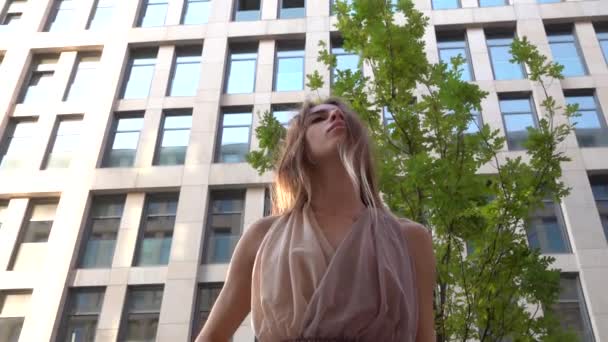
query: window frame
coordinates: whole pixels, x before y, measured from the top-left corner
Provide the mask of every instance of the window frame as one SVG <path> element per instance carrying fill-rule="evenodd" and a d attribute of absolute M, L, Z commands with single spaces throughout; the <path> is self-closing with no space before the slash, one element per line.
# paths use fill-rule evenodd
<path fill-rule="evenodd" d="M 227 62 L 225 67 L 224 76 L 225 81 L 223 87 L 223 94 L 229 95 L 240 94 L 251 94 L 256 92 L 257 80 L 257 74 L 259 51 L 259 41 L 254 42 L 249 42 L 241 44 L 230 44 L 227 53 Z M 229 89 L 231 72 L 233 67 L 232 65 L 233 59 L 232 54 L 252 54 L 255 53 L 255 59 L 251 58 L 235 59 L 235 61 L 254 61 L 253 72 L 253 78 L 252 91 L 243 93 L 244 92 L 228 92 Z"/>
<path fill-rule="evenodd" d="M 15 132 L 19 123 L 30 123 L 35 126 L 33 130 L 38 130 L 38 117 L 31 116 L 29 117 L 13 117 L 9 119 L 5 130 L 0 138 L 0 170 L 5 168 L 1 166 L 13 141 Z M 32 150 L 35 148 L 34 139 L 30 144 Z M 19 167 L 15 168 L 9 168 L 9 170 L 19 169 Z M 27 158 L 24 160 L 26 161 L 25 165 L 27 166 Z"/>
<path fill-rule="evenodd" d="M 209 200 L 205 211 L 206 213 L 205 227 L 203 231 L 203 245 L 201 249 L 201 256 L 200 260 L 202 265 L 226 265 L 227 263 L 211 260 L 210 250 L 212 241 L 211 240 L 215 232 L 212 225 L 213 220 L 213 216 L 218 214 L 225 215 L 230 215 L 239 214 L 240 216 L 239 230 L 238 235 L 242 236 L 244 229 L 244 212 L 246 204 L 246 189 L 240 188 L 225 188 L 221 189 L 214 189 L 210 191 Z M 241 211 L 223 211 L 219 213 L 213 213 L 213 205 L 215 200 L 226 200 L 224 199 L 240 200 L 243 204 Z M 230 252 L 234 255 L 234 249 Z M 238 234 L 230 234 L 234 236 Z"/>
<path fill-rule="evenodd" d="M 154 47 L 152 48 L 143 48 L 134 50 L 130 50 L 127 57 L 128 59 L 125 72 L 122 76 L 122 82 L 120 95 L 118 100 L 137 100 L 149 98 L 152 85 L 154 81 L 154 75 L 156 71 L 158 59 L 158 47 Z M 150 66 L 150 64 L 135 64 L 135 59 L 151 59 L 153 54 L 154 62 L 152 66 L 152 75 L 148 86 L 147 95 L 144 97 L 125 97 L 132 72 L 135 65 Z"/>
<path fill-rule="evenodd" d="M 257 21 L 261 20 L 261 15 L 263 7 L 263 0 L 258 0 L 259 2 L 259 8 L 257 11 L 257 19 L 239 20 L 237 18 L 240 11 L 238 10 L 240 1 L 246 1 L 244 0 L 233 0 L 232 2 L 231 21 L 237 22 L 250 21 Z"/>
<path fill-rule="evenodd" d="M 183 2 L 182 11 L 180 15 L 180 25 L 203 25 L 208 24 L 209 20 L 209 17 L 211 13 L 212 0 L 184 0 Z M 185 22 L 187 14 L 188 14 L 189 5 L 192 3 L 203 3 L 205 2 L 209 3 L 209 10 L 208 15 L 205 19 L 204 22 L 196 23 L 187 23 Z"/>
<path fill-rule="evenodd" d="M 137 28 L 145 28 L 162 27 L 166 26 L 167 18 L 169 7 L 169 0 L 140 0 L 136 25 L 134 26 Z M 163 23 L 159 25 L 143 26 L 145 16 L 149 5 L 156 6 L 162 5 L 166 6 L 165 12 L 164 14 Z M 152 4 L 149 3 L 152 1 Z"/>
<path fill-rule="evenodd" d="M 489 59 L 490 64 L 492 71 L 494 81 L 505 81 L 522 80 L 528 78 L 528 72 L 523 64 L 519 63 L 519 69 L 521 73 L 521 77 L 515 78 L 497 78 L 496 73 L 493 56 L 492 49 L 494 47 L 510 47 L 510 45 L 491 43 L 490 41 L 494 39 L 511 39 L 512 41 L 518 38 L 515 30 L 503 30 L 493 31 L 487 30 L 489 31 L 484 31 L 485 39 L 485 43 L 487 48 Z M 512 53 L 509 54 L 513 57 Z"/>
<path fill-rule="evenodd" d="M 179 192 L 156 192 L 154 193 L 146 193 L 144 203 L 142 214 L 138 228 L 136 243 L 132 260 L 131 267 L 167 267 L 170 262 L 171 252 L 173 245 L 173 238 L 175 233 L 175 229 L 177 213 L 177 207 L 179 204 Z M 169 253 L 166 264 L 153 264 L 141 263 L 141 251 L 143 243 L 146 237 L 145 236 L 147 224 L 147 219 L 150 217 L 173 217 L 173 225 L 171 228 L 171 245 L 169 249 Z M 176 206 L 176 211 L 174 215 L 160 214 L 150 214 L 150 203 L 155 200 L 161 200 L 170 201 L 175 200 Z"/>
<path fill-rule="evenodd" d="M 460 0 L 455 0 L 457 3 L 457 7 L 438 8 L 435 7 L 435 1 L 442 1 L 440 0 L 431 0 L 431 9 L 434 10 L 448 10 L 459 9 L 463 8 L 462 5 L 462 1 Z"/>
<path fill-rule="evenodd" d="M 251 147 L 251 142 L 253 119 L 253 106 L 235 106 L 233 107 L 225 107 L 221 109 L 220 119 L 218 121 L 218 128 L 216 136 L 217 136 L 215 145 L 213 163 L 222 163 L 227 164 L 235 162 L 227 162 L 223 161 L 220 157 L 221 156 L 222 142 L 224 134 L 224 119 L 226 114 L 237 114 L 252 113 L 251 121 L 248 125 L 226 126 L 229 127 L 248 127 L 249 132 L 248 137 L 248 150 L 250 153 Z M 244 161 L 238 163 L 244 163 Z"/>
<path fill-rule="evenodd" d="M 157 135 L 152 165 L 155 166 L 181 166 L 185 165 L 189 143 L 184 146 L 185 150 L 184 155 L 184 164 L 160 164 L 159 162 L 161 154 L 162 144 L 166 130 L 165 127 L 167 117 L 178 116 L 188 116 L 193 120 L 193 112 L 192 108 L 182 108 L 178 109 L 163 109 L 161 121 Z M 169 128 L 167 130 L 172 131 L 182 131 L 186 129 L 182 128 Z M 189 137 L 188 140 L 190 140 L 192 131 L 192 123 L 188 129 L 187 128 Z"/>
<path fill-rule="evenodd" d="M 167 97 L 196 97 L 198 90 L 200 86 L 202 67 L 202 45 L 193 45 L 191 46 L 176 46 L 174 52 L 173 59 L 172 59 L 170 76 L 165 95 Z M 198 75 L 197 74 L 198 82 L 193 95 L 189 95 L 172 94 L 174 87 L 175 77 L 177 73 L 178 65 L 188 65 L 190 64 L 197 64 L 199 68 Z M 196 61 L 178 62 L 178 58 L 195 58 L 198 60 Z"/>
<path fill-rule="evenodd" d="M 276 40 L 275 42 L 273 70 L 273 77 L 272 92 L 292 92 L 305 91 L 306 67 L 306 42 L 301 40 Z M 295 89 L 281 90 L 277 89 L 278 77 L 279 59 L 300 59 L 301 57 L 302 63 L 302 74 L 301 89 Z M 294 52 L 292 51 L 302 52 L 302 56 L 297 56 L 279 57 L 280 52 Z M 286 50 L 281 51 L 281 48 Z M 298 47 L 302 46 L 301 49 Z"/>
<path fill-rule="evenodd" d="M 123 308 L 122 308 L 117 336 L 119 341 L 125 340 L 128 335 L 128 324 L 130 316 L 134 315 L 139 316 L 150 316 L 155 315 L 157 320 L 159 322 L 161 311 L 162 311 L 165 293 L 165 288 L 164 284 L 149 284 L 145 285 L 128 285 L 126 293 Z M 162 291 L 162 296 L 158 311 L 153 311 L 151 310 L 139 312 L 131 312 L 130 306 L 133 299 L 133 293 L 139 291 Z M 157 329 L 155 335 L 158 338 L 158 322 L 157 324 Z"/>
<path fill-rule="evenodd" d="M 49 163 L 51 156 L 56 144 L 60 127 L 63 122 L 70 121 L 80 121 L 80 128 L 84 127 L 83 126 L 83 115 L 77 114 L 69 114 L 67 115 L 57 115 L 57 116 L 53 125 L 52 132 L 47 144 L 42 162 L 39 169 L 43 170 L 54 169 L 68 169 L 71 165 L 74 155 L 70 160 L 70 165 L 64 168 L 49 168 Z M 74 151 L 78 151 L 78 147 L 74 147 Z M 77 135 L 82 137 L 82 131 Z"/>
<path fill-rule="evenodd" d="M 129 166 L 117 166 L 109 165 L 109 155 L 113 149 L 112 147 L 114 143 L 116 137 L 118 126 L 120 119 L 129 118 L 140 118 L 143 120 L 145 120 L 145 112 L 141 111 L 130 111 L 126 112 L 114 112 L 110 119 L 112 120 L 108 134 L 106 134 L 106 143 L 100 163 L 98 168 L 115 168 L 134 167 L 137 157 L 137 151 L 139 150 L 141 141 L 141 133 L 143 129 L 144 121 L 142 121 L 142 127 L 139 131 L 138 141 L 135 150 L 134 148 L 135 154 L 133 158 L 133 163 Z M 119 133 L 132 132 L 136 132 L 134 131 L 122 131 Z"/>
<path fill-rule="evenodd" d="M 499 110 L 501 115 L 501 119 L 503 124 L 507 146 L 508 151 L 526 151 L 525 146 L 520 149 L 514 149 L 509 145 L 509 141 L 508 136 L 509 133 L 505 119 L 505 115 L 500 108 L 500 102 L 504 100 L 523 100 L 525 97 L 528 101 L 530 106 L 530 112 L 532 119 L 535 128 L 538 128 L 539 122 L 538 116 L 533 96 L 533 94 L 529 93 L 498 93 Z M 510 115 L 512 114 L 516 115 L 521 114 L 527 114 L 527 112 L 510 112 L 506 115 Z"/>
<path fill-rule="evenodd" d="M 542 199 L 542 206 L 530 212 L 529 216 L 524 222 L 524 228 L 529 248 L 531 247 L 528 233 L 530 226 L 530 221 L 539 216 L 533 215 L 539 211 L 546 210 L 547 203 L 553 206 L 553 215 L 555 218 L 559 229 L 559 233 L 564 245 L 565 251 L 555 252 L 547 252 L 543 251 L 540 243 L 538 248 L 542 254 L 561 255 L 573 254 L 573 250 L 568 232 L 568 228 L 561 206 L 562 202 L 557 202 L 553 199 L 549 198 Z M 541 218 L 547 216 L 540 216 Z"/>
<path fill-rule="evenodd" d="M 60 327 L 58 333 L 58 337 L 57 341 L 66 341 L 68 331 L 67 331 L 69 322 L 72 317 L 85 317 L 87 318 L 96 317 L 95 332 L 97 329 L 99 319 L 105 298 L 106 290 L 106 286 L 86 286 L 84 287 L 72 287 L 68 288 L 68 294 L 61 315 Z M 81 314 L 73 313 L 72 310 L 72 306 L 75 300 L 75 295 L 81 293 L 95 292 L 98 291 L 102 293 L 101 297 L 102 297 L 99 309 L 99 312 L 95 313 L 89 312 Z"/>
<path fill-rule="evenodd" d="M 551 61 L 560 63 L 555 58 L 551 45 L 554 43 L 560 43 L 571 42 L 569 41 L 565 41 L 551 42 L 551 36 L 558 35 L 562 35 L 569 34 L 572 38 L 572 42 L 583 72 L 581 75 L 565 75 L 566 68 L 566 64 L 559 63 L 564 66 L 564 70 L 562 72 L 564 78 L 577 77 L 582 77 L 589 76 L 589 70 L 576 33 L 574 23 L 569 24 L 547 25 L 545 27 L 545 33 L 548 41 L 549 47 L 551 54 Z"/>
<path fill-rule="evenodd" d="M 306 18 L 308 13 L 307 8 L 307 0 L 300 0 L 304 2 L 303 11 L 304 11 L 303 16 L 285 16 L 285 14 L 282 15 L 284 8 L 284 1 L 291 1 L 289 0 L 278 0 L 277 12 L 276 17 L 277 20 L 288 19 L 302 19 Z M 293 7 L 296 8 L 300 8 L 298 7 Z M 292 0 L 295 1 L 297 0 Z"/>
<path fill-rule="evenodd" d="M 460 41 L 460 39 L 456 40 L 455 38 L 459 38 L 462 37 L 462 41 L 464 44 L 465 56 L 463 56 L 466 60 L 466 64 L 468 69 L 469 79 L 461 79 L 461 81 L 469 82 L 473 82 L 476 80 L 475 73 L 468 41 L 467 29 L 458 31 L 442 31 L 436 32 L 436 37 L 437 49 L 439 61 L 441 61 L 441 52 L 442 48 L 439 46 L 444 42 L 451 42 Z M 456 49 L 458 48 L 443 48 L 445 50 L 449 50 Z M 449 68 L 451 65 L 451 61 L 449 60 L 447 64 Z M 464 69 L 463 72 L 464 75 Z"/>

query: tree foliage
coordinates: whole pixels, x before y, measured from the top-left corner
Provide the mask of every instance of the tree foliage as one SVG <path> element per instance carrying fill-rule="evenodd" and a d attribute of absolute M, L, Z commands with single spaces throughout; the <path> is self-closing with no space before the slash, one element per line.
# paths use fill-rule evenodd
<path fill-rule="evenodd" d="M 451 65 L 428 63 L 423 36 L 429 20 L 408 0 L 354 0 L 349 3 L 338 0 L 335 6 L 338 28 L 344 40 L 344 49 L 360 55 L 360 66 L 366 65 L 371 73 L 365 77 L 361 71 L 337 70 L 331 91 L 335 95 L 345 98 L 366 124 L 373 139 L 381 191 L 385 202 L 395 214 L 420 222 L 432 231 L 437 262 L 437 282 L 434 305 L 437 341 L 498 341 L 508 339 L 516 341 L 573 341 L 575 335 L 561 330 L 555 316 L 548 309 L 556 301 L 559 288 L 559 270 L 551 269 L 553 259 L 528 246 L 526 228 L 531 212 L 541 207 L 544 199 L 552 199 L 556 203 L 570 191 L 560 180 L 562 163 L 569 161 L 562 143 L 573 130 L 570 118 L 576 115 L 576 106 L 561 107 L 547 92 L 548 82 L 562 78 L 562 66 L 548 61 L 526 38 L 516 39 L 512 45 L 513 62 L 524 64 L 529 78 L 541 91 L 542 99 L 535 98 L 542 105 L 537 127 L 529 127 L 525 153 L 515 158 L 504 152 L 505 136 L 485 123 L 474 133 L 466 132 L 475 112 L 481 112 L 481 100 L 489 94 L 476 85 L 460 80 L 463 57 L 453 58 Z M 272 168 L 285 129 L 267 111 L 257 132 L 262 150 L 251 152 L 249 162 L 261 173 Z M 329 68 L 336 68 L 336 60 L 322 40 L 318 59 Z M 307 76 L 307 86 L 314 91 L 323 87 L 324 82 L 319 72 Z M 385 126 L 381 118 L 385 107 L 393 120 Z"/>

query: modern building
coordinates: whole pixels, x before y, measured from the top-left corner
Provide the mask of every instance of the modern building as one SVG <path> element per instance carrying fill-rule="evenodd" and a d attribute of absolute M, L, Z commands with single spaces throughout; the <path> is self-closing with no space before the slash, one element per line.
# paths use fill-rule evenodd
<path fill-rule="evenodd" d="M 272 181 L 270 172 L 260 176 L 245 162 L 244 153 L 257 148 L 255 133 L 261 111 L 271 110 L 284 125 L 307 94 L 304 75 L 318 69 L 327 80 L 331 74 L 316 60 L 319 40 L 325 40 L 339 59 L 339 68 L 355 68 L 358 57 L 343 51 L 328 0 L 0 0 L 0 342 L 155 340 L 160 341 L 191 341 L 203 324 L 225 280 L 234 246 L 245 229 L 270 211 L 265 185 Z M 565 79 L 551 84 L 549 91 L 560 103 L 579 103 L 581 112 L 576 133 L 567 142 L 567 154 L 574 159 L 565 166 L 563 179 L 574 190 L 561 204 L 551 203 L 535 214 L 528 231 L 530 244 L 553 256 L 563 272 L 562 290 L 557 307 L 564 324 L 574 327 L 586 341 L 608 341 L 608 125 L 608 1 L 462 0 L 416 0 L 416 6 L 431 18 L 425 41 L 430 61 L 440 61 L 461 53 L 467 60 L 462 76 L 490 93 L 476 117 L 508 136 L 507 154 L 519 155 L 526 125 L 537 125 L 542 90 L 527 79 L 526 69 L 511 63 L 508 45 L 514 36 L 527 36 L 545 55 L 565 65 Z M 233 336 L 234 341 L 255 341 L 248 315 Z M 321 94 L 330 94 L 327 83 Z"/>

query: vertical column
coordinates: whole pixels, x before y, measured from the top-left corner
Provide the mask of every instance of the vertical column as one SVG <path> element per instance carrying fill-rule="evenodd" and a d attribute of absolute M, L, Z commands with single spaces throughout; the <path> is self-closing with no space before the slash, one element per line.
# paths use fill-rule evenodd
<path fill-rule="evenodd" d="M 168 6 L 165 23 L 165 26 L 175 25 L 179 25 L 181 20 L 182 15 L 186 0 L 168 0 Z"/>
<path fill-rule="evenodd" d="M 101 311 L 97 325 L 97 329 L 95 337 L 95 341 L 104 342 L 115 342 L 117 338 L 126 298 L 127 285 L 124 283 L 116 285 L 111 284 L 106 287 Z"/>
<path fill-rule="evenodd" d="M 277 19 L 278 15 L 279 1 L 282 1 L 280 0 L 260 0 L 261 2 L 261 20 L 272 20 Z"/>
<path fill-rule="evenodd" d="M 581 57 L 583 58 L 588 71 L 591 75 L 602 74 L 608 74 L 608 68 L 597 38 L 592 22 L 574 22 L 574 32 L 581 51 Z"/>
<path fill-rule="evenodd" d="M 471 58 L 471 64 L 474 70 L 475 78 L 476 81 L 489 81 L 493 80 L 492 68 L 490 58 L 486 42 L 485 33 L 483 28 L 468 28 L 466 32 L 468 46 Z"/>
<path fill-rule="evenodd" d="M 0 274 L 6 271 L 9 265 L 11 257 L 18 247 L 18 238 L 21 226 L 26 214 L 28 203 L 28 198 L 15 198 L 10 201 L 5 214 L 5 220 L 2 225 L 0 232 Z"/>
<path fill-rule="evenodd" d="M 145 193 L 129 193 L 126 198 L 124 209 L 119 228 L 112 265 L 112 269 L 129 268 L 131 267 L 135 250 L 137 239 L 145 198 Z"/>
<path fill-rule="evenodd" d="M 321 62 L 318 62 L 317 59 L 320 49 L 318 45 L 319 41 L 324 41 L 327 49 L 331 50 L 330 33 L 322 30 L 315 32 L 309 32 L 306 36 L 305 63 L 305 74 L 311 74 L 318 70 L 324 81 L 323 87 L 319 91 L 320 96 L 329 96 L 330 94 L 331 82 L 330 71 L 328 67 Z M 309 87 L 305 87 L 305 90 L 310 91 Z M 305 77 L 305 83 L 308 81 Z"/>

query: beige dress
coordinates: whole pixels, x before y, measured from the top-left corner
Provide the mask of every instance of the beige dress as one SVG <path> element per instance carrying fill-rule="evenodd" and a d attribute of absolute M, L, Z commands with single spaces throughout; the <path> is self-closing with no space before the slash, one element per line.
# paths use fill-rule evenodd
<path fill-rule="evenodd" d="M 336 338 L 364 342 L 415 342 L 418 315 L 417 296 L 414 280 L 415 276 L 411 259 L 402 235 L 399 221 L 391 214 L 379 209 L 367 207 L 353 224 L 348 234 L 335 250 L 326 238 L 307 202 L 302 210 L 281 216 L 273 223 L 260 245 L 253 267 L 251 293 L 251 320 L 254 333 L 260 342 L 278 342 L 299 338 Z M 378 212 L 379 226 L 373 225 L 371 210 Z"/>

